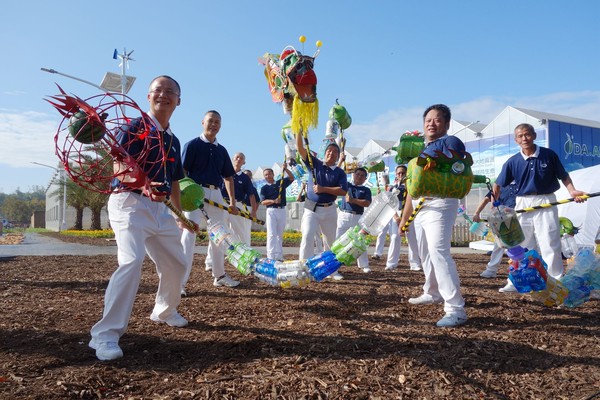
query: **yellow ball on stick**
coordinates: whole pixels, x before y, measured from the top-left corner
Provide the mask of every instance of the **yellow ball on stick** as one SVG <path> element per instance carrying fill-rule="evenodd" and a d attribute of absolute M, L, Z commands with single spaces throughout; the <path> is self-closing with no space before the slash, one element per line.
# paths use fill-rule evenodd
<path fill-rule="evenodd" d="M 299 40 L 302 44 L 303 43 L 306 41 L 306 37 L 303 35 L 302 34 L 299 38 Z"/>

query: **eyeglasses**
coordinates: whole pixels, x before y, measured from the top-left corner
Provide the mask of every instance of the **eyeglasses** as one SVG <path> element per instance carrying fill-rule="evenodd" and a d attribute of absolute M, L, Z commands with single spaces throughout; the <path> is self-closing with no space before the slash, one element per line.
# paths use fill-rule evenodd
<path fill-rule="evenodd" d="M 179 96 L 179 93 L 170 89 L 164 89 L 156 88 L 151 90 L 150 90 L 149 94 L 150 93 L 157 95 L 174 96 Z"/>

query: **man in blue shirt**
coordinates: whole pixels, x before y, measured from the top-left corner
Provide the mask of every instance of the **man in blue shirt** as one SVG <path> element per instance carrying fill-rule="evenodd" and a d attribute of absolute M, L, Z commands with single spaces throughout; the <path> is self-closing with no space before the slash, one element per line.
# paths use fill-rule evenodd
<path fill-rule="evenodd" d="M 147 253 L 156 266 L 159 282 L 155 303 L 150 320 L 176 327 L 185 327 L 189 322 L 176 311 L 181 299 L 180 283 L 185 271 L 186 262 L 180 242 L 181 228 L 163 201 L 169 197 L 175 207 L 180 208 L 180 193 L 178 180 L 184 177 L 181 161 L 179 141 L 170 128 L 170 118 L 180 102 L 181 86 L 170 76 L 159 76 L 151 82 L 147 96 L 150 106 L 149 117 L 157 129 L 149 134 L 158 145 L 153 145 L 147 160 L 150 169 L 143 171 L 153 181 L 146 187 L 136 189 L 129 186 L 137 178 L 130 175 L 127 168 L 116 162 L 115 171 L 125 171 L 115 183 L 115 192 L 110 195 L 107 207 L 118 249 L 118 267 L 111 277 L 105 293 L 103 317 L 92 327 L 89 346 L 95 350 L 98 360 L 113 360 L 123 356 L 123 352 L 118 343 L 120 338 L 126 331 L 140 281 L 142 265 Z M 140 120 L 121 130 L 120 138 L 125 150 L 135 152 L 133 147 L 145 141 L 130 141 L 138 132 Z"/>
<path fill-rule="evenodd" d="M 559 179 L 577 202 L 583 202 L 585 193 L 575 188 L 558 155 L 550 149 L 538 146 L 534 142 L 536 138 L 536 133 L 532 125 L 524 123 L 518 125 L 514 131 L 515 142 L 520 146 L 521 151 L 509 158 L 502 168 L 493 188 L 494 197 L 498 197 L 501 187 L 515 180 L 516 198 L 516 209 L 522 209 L 557 201 L 554 192 L 560 188 Z M 562 276 L 564 269 L 561 253 L 560 228 L 557 207 L 551 207 L 519 214 L 519 221 L 525 235 L 525 241 L 520 245 L 529 249 L 538 248 L 541 256 L 548 266 L 548 274 L 557 279 Z M 510 282 L 499 291 L 504 292 L 517 291 Z"/>
<path fill-rule="evenodd" d="M 414 226 L 410 227 L 416 231 L 425 279 L 422 296 L 409 299 L 409 303 L 415 305 L 424 305 L 444 302 L 445 316 L 435 324 L 439 327 L 452 327 L 464 324 L 467 320 L 467 315 L 464 308 L 465 303 L 460 290 L 460 281 L 455 263 L 450 252 L 452 232 L 458 208 L 458 199 L 433 197 L 427 199 L 413 222 Z M 459 138 L 446 134 L 450 126 L 451 116 L 450 109 L 441 103 L 427 108 L 423 115 L 424 125 L 425 147 L 423 154 L 437 156 L 439 151 L 450 156 L 449 149 L 459 153 L 465 153 L 465 145 Z M 412 197 L 408 193 L 400 225 L 403 227 L 413 211 Z"/>
<path fill-rule="evenodd" d="M 288 175 L 281 180 L 274 181 L 274 173 L 272 169 L 268 168 L 263 171 L 263 175 L 267 183 L 261 187 L 261 203 L 266 206 L 267 251 L 267 257 L 279 261 L 283 261 L 283 234 L 286 223 L 286 190 L 294 180 L 294 176 L 287 167 L 287 163 L 283 163 L 283 171 Z"/>
<path fill-rule="evenodd" d="M 347 194 L 343 197 L 337 220 L 337 228 L 336 237 L 338 238 L 351 229 L 358 225 L 358 221 L 362 215 L 365 208 L 371 204 L 372 197 L 371 190 L 363 185 L 367 179 L 368 173 L 365 168 L 357 168 L 353 174 L 353 183 L 349 183 Z M 358 267 L 366 273 L 372 272 L 369 266 L 368 255 L 366 251 L 357 259 Z"/>
<path fill-rule="evenodd" d="M 232 162 L 235 173 L 233 178 L 235 197 L 235 204 L 238 209 L 248 211 L 252 217 L 256 218 L 256 212 L 258 205 L 254 196 L 254 187 L 250 178 L 242 172 L 242 167 L 245 163 L 246 158 L 243 153 L 239 152 L 233 155 Z M 251 242 L 251 229 L 252 221 L 249 219 L 239 215 L 235 216 L 229 216 L 229 224 L 233 233 L 243 242 L 250 246 Z M 229 201 L 227 191 L 223 187 L 222 194 L 225 199 Z M 249 211 L 243 201 L 249 200 L 251 209 Z"/>
<path fill-rule="evenodd" d="M 251 215 L 256 215 L 261 201 L 259 194 L 253 181 L 253 172 L 247 169 L 242 172 L 249 178 L 252 183 L 253 190 L 251 195 L 246 195 L 243 201 L 245 208 L 250 207 L 252 211 Z M 255 202 L 255 207 L 252 206 L 250 198 L 253 195 Z"/>
<path fill-rule="evenodd" d="M 300 260 L 305 260 L 314 256 L 314 246 L 312 241 L 319 227 L 323 235 L 325 250 L 329 250 L 336 238 L 337 210 L 335 203 L 337 196 L 345 196 L 347 192 L 347 177 L 345 171 L 336 166 L 340 153 L 340 147 L 333 141 L 325 149 L 323 162 L 316 157 L 312 157 L 313 169 L 309 168 L 307 182 L 307 193 L 301 225 L 302 237 L 299 254 Z M 309 156 L 302 139 L 302 133 L 297 133 L 296 138 L 296 144 L 299 153 L 306 165 L 310 165 Z"/>
<path fill-rule="evenodd" d="M 183 167 L 189 177 L 204 188 L 205 198 L 223 205 L 223 197 L 221 191 L 221 187 L 223 183 L 229 196 L 229 212 L 234 215 L 239 214 L 235 201 L 235 192 L 233 178 L 235 171 L 227 150 L 219 144 L 216 137 L 221 128 L 221 116 L 217 111 L 211 110 L 206 113 L 202 121 L 204 131 L 200 136 L 186 143 L 183 152 Z M 224 261 L 225 253 L 210 240 L 208 247 L 207 259 L 212 260 L 212 264 L 207 264 L 206 270 L 211 270 L 214 278 L 213 286 L 218 287 L 224 286 L 233 287 L 239 285 L 238 281 L 232 279 L 225 272 Z M 192 268 L 196 234 L 185 230 L 181 238 L 187 258 L 187 270 L 185 278 L 182 282 L 182 294 Z M 205 209 L 211 221 L 228 226 L 230 213 L 217 207 L 206 204 Z M 194 222 L 199 222 L 202 217 L 200 209 L 189 212 L 185 215 Z"/>

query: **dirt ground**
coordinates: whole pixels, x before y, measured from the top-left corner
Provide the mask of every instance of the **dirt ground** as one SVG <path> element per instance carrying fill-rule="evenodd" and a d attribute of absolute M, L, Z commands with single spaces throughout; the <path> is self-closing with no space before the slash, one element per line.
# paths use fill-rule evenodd
<path fill-rule="evenodd" d="M 242 282 L 239 288 L 213 288 L 209 274 L 203 270 L 204 255 L 196 255 L 187 297 L 183 298 L 179 311 L 191 321 L 187 328 L 172 328 L 149 321 L 158 279 L 151 261 L 146 261 L 137 298 L 127 332 L 119 342 L 126 356 L 113 362 L 99 362 L 88 345 L 90 328 L 101 316 L 104 290 L 116 263 L 116 256 L 66 256 L 0 258 L 0 399 L 414 399 L 600 399 L 600 303 L 592 300 L 575 309 L 549 308 L 531 300 L 530 296 L 497 293 L 507 275 L 488 280 L 478 277 L 489 257 L 482 255 L 455 255 L 470 321 L 460 328 L 437 328 L 434 323 L 443 316 L 442 305 L 412 306 L 406 300 L 421 293 L 422 272 L 408 271 L 403 257 L 399 271 L 383 272 L 384 262 L 372 262 L 373 272 L 365 275 L 355 267 L 342 267 L 345 281 L 312 283 L 306 288 L 283 290 L 228 271 Z M 112 245 L 101 239 L 70 239 L 100 245 Z"/>

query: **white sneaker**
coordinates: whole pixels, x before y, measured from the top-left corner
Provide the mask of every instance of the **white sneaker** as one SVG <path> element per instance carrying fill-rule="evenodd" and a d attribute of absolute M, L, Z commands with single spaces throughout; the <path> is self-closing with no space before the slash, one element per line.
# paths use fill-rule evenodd
<path fill-rule="evenodd" d="M 516 287 L 511 283 L 513 282 L 508 281 L 508 283 L 503 287 L 499 289 L 499 292 L 504 293 L 510 293 L 517 292 L 517 291 Z"/>
<path fill-rule="evenodd" d="M 187 293 L 184 287 L 182 287 L 180 293 L 182 297 L 188 296 L 187 295 Z"/>
<path fill-rule="evenodd" d="M 212 265 L 210 264 L 205 264 L 205 271 L 212 271 Z"/>
<path fill-rule="evenodd" d="M 214 281 L 213 285 L 216 287 L 220 287 L 224 286 L 229 287 L 234 287 L 238 286 L 240 282 L 233 279 L 226 274 L 219 278 L 215 278 Z"/>
<path fill-rule="evenodd" d="M 497 275 L 496 271 L 491 271 L 493 270 L 485 269 L 480 275 L 481 277 L 486 278 L 493 278 L 497 277 Z"/>
<path fill-rule="evenodd" d="M 385 271 L 392 271 L 396 270 L 397 266 L 386 266 L 385 269 Z"/>
<path fill-rule="evenodd" d="M 420 271 L 423 269 L 419 266 L 410 266 L 409 270 L 410 269 L 412 271 Z"/>
<path fill-rule="evenodd" d="M 165 319 L 161 319 L 153 313 L 150 317 L 151 320 L 158 323 L 165 323 L 170 326 L 175 327 L 184 327 L 188 325 L 188 321 L 182 316 L 178 313 L 176 313 Z"/>
<path fill-rule="evenodd" d="M 465 316 L 459 316 L 455 314 L 446 314 L 443 318 L 438 321 L 437 320 L 436 326 L 441 327 L 454 327 L 462 325 L 467 322 L 467 317 Z"/>
<path fill-rule="evenodd" d="M 342 280 L 344 279 L 343 275 L 336 271 L 328 276 L 326 277 L 337 281 Z"/>
<path fill-rule="evenodd" d="M 117 342 L 96 342 L 93 338 L 89 343 L 89 347 L 96 350 L 96 356 L 99 360 L 104 361 L 114 360 L 123 357 L 123 350 L 119 347 Z"/>
<path fill-rule="evenodd" d="M 415 298 L 409 298 L 408 303 L 414 305 L 426 305 L 431 304 L 442 303 L 442 300 L 434 300 L 431 296 L 424 294 L 420 296 Z"/>
<path fill-rule="evenodd" d="M 370 273 L 372 271 L 370 267 L 368 266 L 363 268 L 362 267 L 362 271 L 365 273 Z"/>

